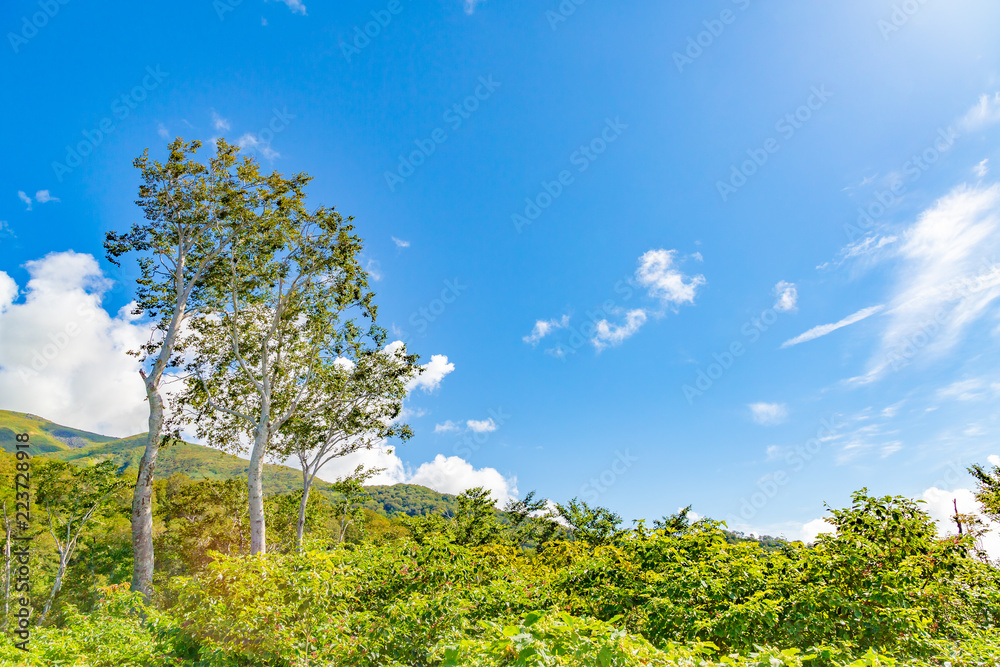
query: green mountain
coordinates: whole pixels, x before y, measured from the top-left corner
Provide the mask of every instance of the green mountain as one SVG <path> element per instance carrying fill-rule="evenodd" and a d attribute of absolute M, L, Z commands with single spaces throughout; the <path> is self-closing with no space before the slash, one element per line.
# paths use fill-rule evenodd
<path fill-rule="evenodd" d="M 35 415 L 4 410 L 0 410 L 0 448 L 8 452 L 15 451 L 17 433 L 29 433 L 30 451 L 35 455 L 79 465 L 92 465 L 109 460 L 114 461 L 121 474 L 136 473 L 145 445 L 145 433 L 123 438 L 114 438 L 56 424 Z M 161 449 L 157 462 L 156 477 L 162 479 L 179 472 L 191 478 L 219 481 L 247 476 L 249 465 L 248 460 L 208 447 L 180 441 Z M 368 508 L 390 516 L 397 514 L 424 515 L 436 513 L 453 515 L 455 508 L 455 496 L 440 493 L 418 485 L 399 484 L 390 486 L 368 486 L 370 498 L 365 504 Z M 287 493 L 301 489 L 301 472 L 288 466 L 265 464 L 263 483 L 265 494 Z M 330 484 L 318 480 L 313 489 L 331 496 Z"/>

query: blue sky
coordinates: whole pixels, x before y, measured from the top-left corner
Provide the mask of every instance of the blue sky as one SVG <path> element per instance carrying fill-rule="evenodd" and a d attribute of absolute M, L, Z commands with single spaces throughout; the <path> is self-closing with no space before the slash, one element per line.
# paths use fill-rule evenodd
<path fill-rule="evenodd" d="M 115 434 L 142 430 L 142 391 L 121 353 L 144 327 L 126 314 L 135 272 L 110 266 L 101 258 L 103 234 L 137 221 L 135 157 L 146 147 L 160 157 L 169 138 L 237 140 L 271 169 L 312 174 L 311 199 L 356 217 L 378 293 L 381 320 L 432 368 L 407 403 L 416 436 L 396 453 L 371 458 L 391 467 L 384 481 L 415 481 L 448 491 L 483 482 L 504 496 L 533 490 L 560 502 L 577 495 L 632 517 L 654 519 L 683 505 L 747 530 L 809 536 L 827 503 L 843 504 L 855 488 L 924 497 L 937 507 L 968 494 L 964 466 L 997 455 L 998 335 L 1000 175 L 1000 7 L 986 0 L 808 3 L 716 0 L 708 3 L 502 2 L 364 2 L 336 8 L 308 1 L 210 0 L 99 11 L 71 0 L 16 1 L 1 8 L 6 158 L 0 168 L 0 405 Z M 70 317 L 83 326 L 34 376 L 22 372 Z"/>

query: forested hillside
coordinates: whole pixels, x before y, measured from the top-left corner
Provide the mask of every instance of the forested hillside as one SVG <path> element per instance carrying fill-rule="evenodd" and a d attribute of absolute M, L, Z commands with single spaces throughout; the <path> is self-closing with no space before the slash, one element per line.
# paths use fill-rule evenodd
<path fill-rule="evenodd" d="M 0 410 L 0 445 L 7 453 L 15 450 L 15 433 L 32 432 L 31 451 L 40 456 L 77 465 L 90 465 L 110 461 L 120 474 L 134 476 L 145 445 L 145 433 L 120 439 L 96 434 L 56 424 L 39 416 Z M 222 481 L 246 478 L 250 462 L 236 456 L 208 447 L 181 441 L 175 441 L 161 451 L 157 465 L 157 479 L 164 479 L 179 474 L 194 480 Z M 364 507 L 389 516 L 397 514 L 420 516 L 436 513 L 450 515 L 455 512 L 455 496 L 440 493 L 418 485 L 399 484 L 388 486 L 369 485 Z M 265 464 L 264 489 L 268 495 L 291 493 L 302 488 L 301 472 L 287 466 Z M 331 498 L 338 496 L 328 482 L 317 481 L 315 490 Z"/>

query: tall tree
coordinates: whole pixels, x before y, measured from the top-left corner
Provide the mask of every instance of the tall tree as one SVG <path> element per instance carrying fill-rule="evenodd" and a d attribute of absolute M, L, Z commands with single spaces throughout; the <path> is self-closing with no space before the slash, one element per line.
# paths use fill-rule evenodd
<path fill-rule="evenodd" d="M 342 354 L 345 327 L 354 327 L 358 317 L 374 321 L 376 312 L 366 273 L 358 260 L 363 246 L 352 225 L 332 208 L 307 209 L 305 187 L 311 178 L 302 173 L 287 179 L 276 173 L 264 177 L 254 161 L 247 159 L 238 167 L 242 188 L 227 203 L 236 221 L 232 238 L 211 288 L 211 303 L 191 322 L 188 382 L 176 398 L 178 407 L 192 411 L 199 435 L 218 447 L 249 449 L 248 493 L 251 554 L 267 552 L 262 477 L 265 458 L 271 451 L 274 436 L 296 415 L 307 419 L 323 408 L 321 370 Z"/>
<path fill-rule="evenodd" d="M 149 407 L 148 431 L 144 453 L 140 461 L 132 505 L 132 537 L 134 557 L 132 590 L 140 592 L 148 600 L 151 593 L 154 559 L 152 506 L 152 487 L 158 452 L 167 439 L 164 433 L 164 401 L 161 389 L 165 374 L 177 364 L 181 331 L 201 300 L 208 275 L 227 244 L 227 201 L 234 187 L 233 167 L 238 149 L 219 141 L 216 154 L 207 167 L 193 159 L 201 144 L 197 141 L 185 144 L 179 137 L 169 145 L 169 158 L 163 163 L 151 159 L 146 151 L 133 164 L 143 175 L 137 203 L 144 211 L 145 221 L 134 225 L 125 233 L 108 232 L 105 245 L 108 260 L 118 266 L 126 253 L 137 253 L 139 267 L 134 314 L 152 317 L 155 331 L 149 341 L 133 354 L 139 357 L 142 367 L 140 371 Z"/>

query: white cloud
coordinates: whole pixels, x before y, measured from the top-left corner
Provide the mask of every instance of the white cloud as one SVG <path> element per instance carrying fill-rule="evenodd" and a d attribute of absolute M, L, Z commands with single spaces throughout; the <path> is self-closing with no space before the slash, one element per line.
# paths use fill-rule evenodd
<path fill-rule="evenodd" d="M 478 5 L 482 4 L 486 0 L 464 0 L 465 12 L 470 15 L 474 13 Z"/>
<path fill-rule="evenodd" d="M 875 306 L 863 309 L 835 323 L 829 324 L 819 325 L 796 337 L 784 342 L 781 347 L 786 348 L 824 336 L 832 332 L 865 319 L 885 309 L 884 305 Z"/>
<path fill-rule="evenodd" d="M 16 236 L 9 224 L 6 220 L 0 220 L 0 238 L 9 237 L 15 238 Z"/>
<path fill-rule="evenodd" d="M 564 315 L 558 320 L 554 319 L 550 320 L 537 320 L 530 334 L 521 339 L 526 343 L 535 346 L 547 335 L 557 329 L 564 328 L 569 325 L 570 315 Z"/>
<path fill-rule="evenodd" d="M 796 285 L 785 281 L 780 281 L 775 285 L 774 294 L 777 300 L 774 305 L 774 309 L 780 312 L 789 312 L 797 310 L 797 305 L 798 295 Z"/>
<path fill-rule="evenodd" d="M 435 390 L 439 387 L 445 376 L 453 372 L 455 368 L 454 364 L 449 362 L 447 355 L 433 355 L 430 362 L 422 366 L 423 372 L 408 383 L 407 388 L 411 392 L 419 388 L 426 392 L 431 392 Z"/>
<path fill-rule="evenodd" d="M 223 117 L 214 109 L 211 110 L 213 128 L 217 131 L 222 132 L 226 132 L 231 130 L 231 124 L 229 120 Z"/>
<path fill-rule="evenodd" d="M 498 505 L 502 506 L 509 500 L 517 497 L 516 478 L 507 478 L 493 468 L 476 469 L 469 463 L 457 456 L 448 457 L 438 454 L 432 462 L 422 463 L 413 474 L 406 476 L 406 483 L 422 485 L 443 493 L 458 494 L 468 489 L 481 486 L 491 491 Z"/>
<path fill-rule="evenodd" d="M 60 199 L 51 195 L 49 190 L 40 190 L 35 193 L 35 198 L 38 203 L 60 202 Z"/>
<path fill-rule="evenodd" d="M 859 383 L 873 382 L 890 367 L 898 368 L 918 355 L 940 356 L 960 341 L 968 328 L 988 314 L 996 312 L 995 302 L 1000 295 L 1000 267 L 994 260 L 1000 250 L 1000 185 L 985 187 L 970 187 L 962 185 L 956 188 L 921 214 L 913 225 L 905 231 L 898 255 L 901 261 L 897 269 L 880 347 L 871 360 L 866 375 L 852 380 Z"/>
<path fill-rule="evenodd" d="M 137 361 L 125 353 L 148 340 L 151 328 L 135 321 L 130 303 L 113 316 L 101 307 L 102 298 L 111 285 L 92 256 L 71 251 L 52 254 L 24 265 L 30 276 L 21 303 L 13 303 L 18 291 L 15 282 L 6 274 L 0 271 L 0 405 L 12 410 L 33 413 L 66 425 L 116 436 L 125 436 L 143 432 L 149 416 Z"/>
<path fill-rule="evenodd" d="M 835 532 L 835 527 L 823 518 L 818 518 L 811 521 L 804 523 L 802 527 L 798 538 L 807 543 L 815 542 L 820 534 L 831 534 Z"/>
<path fill-rule="evenodd" d="M 788 414 L 788 409 L 786 404 L 759 402 L 748 405 L 753 419 L 757 424 L 767 426 L 780 424 L 787 420 Z"/>
<path fill-rule="evenodd" d="M 157 132 L 159 136 L 163 139 L 168 139 L 170 135 L 168 128 L 162 123 L 158 123 Z"/>
<path fill-rule="evenodd" d="M 411 245 L 409 241 L 403 240 L 393 236 L 392 240 L 398 248 L 407 248 Z"/>
<path fill-rule="evenodd" d="M 961 119 L 960 124 L 965 131 L 978 131 L 996 123 L 1000 122 L 1000 91 L 991 96 L 987 94 L 981 96 L 977 104 L 972 107 Z"/>
<path fill-rule="evenodd" d="M 978 178 L 982 178 L 986 176 L 989 172 L 989 158 L 983 160 L 974 167 L 974 172 Z"/>
<path fill-rule="evenodd" d="M 443 423 L 435 425 L 434 433 L 439 433 L 456 432 L 460 430 L 460 425 L 452 420 L 448 420 Z"/>
<path fill-rule="evenodd" d="M 1000 456 L 996 455 L 990 455 L 987 459 L 990 464 L 994 466 L 1000 466 Z"/>
<path fill-rule="evenodd" d="M 489 433 L 497 430 L 498 426 L 492 418 L 489 418 L 485 420 L 470 420 L 466 421 L 468 429 L 475 433 Z"/>
<path fill-rule="evenodd" d="M 302 1 L 303 0 L 279 0 L 288 6 L 292 13 L 297 13 L 303 15 L 307 14 L 306 7 Z"/>
<path fill-rule="evenodd" d="M 381 272 L 381 263 L 374 259 L 369 259 L 366 264 L 365 270 L 373 280 L 377 282 L 382 280 L 383 276 Z"/>
<path fill-rule="evenodd" d="M 22 202 L 26 205 L 26 210 L 32 210 L 32 199 L 23 191 L 18 191 L 18 196 Z"/>
<path fill-rule="evenodd" d="M 271 148 L 270 141 L 265 141 L 257 135 L 253 133 L 246 133 L 239 138 L 237 142 L 241 149 L 248 150 L 252 150 L 262 155 L 265 159 L 272 160 L 280 157 L 280 153 Z"/>
<path fill-rule="evenodd" d="M 992 558 L 1000 558 L 1000 534 L 996 533 L 999 526 L 991 523 L 982 514 L 982 508 L 974 497 L 974 491 L 967 489 L 944 490 L 932 487 L 923 492 L 920 498 L 926 503 L 921 508 L 935 520 L 940 535 L 957 534 L 957 526 L 954 520 L 955 503 L 957 502 L 959 513 L 977 515 L 993 530 L 984 537 L 982 546 Z"/>
<path fill-rule="evenodd" d="M 610 347 L 617 346 L 636 333 L 647 320 L 647 313 L 640 308 L 626 312 L 624 324 L 612 324 L 605 318 L 595 324 L 595 332 L 591 340 L 598 352 Z"/>
<path fill-rule="evenodd" d="M 981 379 L 971 378 L 973 379 L 960 380 L 952 383 L 938 390 L 937 395 L 939 399 L 949 399 L 963 401 L 971 401 L 983 399 L 990 395 L 993 388 Z"/>
<path fill-rule="evenodd" d="M 674 267 L 677 250 L 656 249 L 648 251 L 640 257 L 636 275 L 637 282 L 648 289 L 650 295 L 660 300 L 664 307 L 670 306 L 674 307 L 684 303 L 694 303 L 698 287 L 707 283 L 703 275 L 688 276 Z"/>

